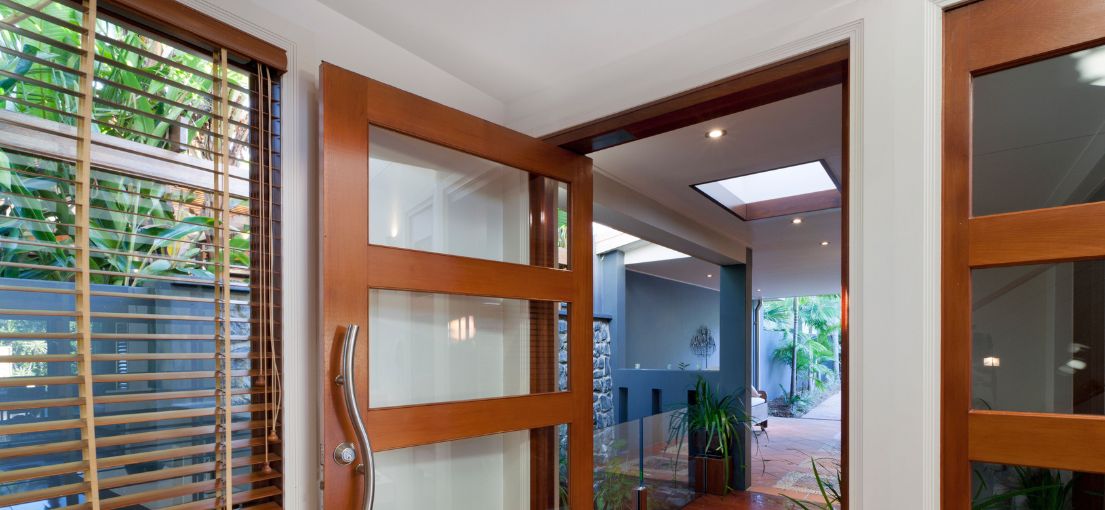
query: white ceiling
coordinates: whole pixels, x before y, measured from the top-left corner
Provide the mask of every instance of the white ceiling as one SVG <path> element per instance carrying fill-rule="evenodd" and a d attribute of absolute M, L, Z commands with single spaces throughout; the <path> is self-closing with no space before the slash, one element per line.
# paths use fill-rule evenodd
<path fill-rule="evenodd" d="M 475 0 L 444 2 L 432 0 L 321 0 L 321 2 L 440 68 L 503 102 L 545 89 L 552 83 L 563 82 L 621 60 L 725 18 L 770 2 L 763 0 L 697 0 L 693 9 L 682 3 L 663 0 L 562 0 L 547 2 L 508 0 Z"/>
<path fill-rule="evenodd" d="M 599 170 L 625 185 L 722 234 L 748 241 L 753 251 L 753 289 L 763 289 L 755 297 L 780 297 L 840 292 L 840 211 L 836 210 L 802 214 L 803 224 L 795 225 L 786 217 L 745 222 L 713 203 L 691 188 L 694 184 L 820 159 L 824 159 L 839 180 L 841 164 L 841 87 L 836 86 L 591 154 Z M 655 275 L 708 286 L 709 263 L 695 260 L 699 265 L 682 259 L 633 265 L 632 269 Z M 717 140 L 705 138 L 705 132 L 716 127 L 726 129 L 727 135 Z M 821 247 L 820 241 L 830 241 L 829 247 Z"/>
<path fill-rule="evenodd" d="M 769 298 L 838 293 L 840 289 L 840 210 L 830 210 L 801 215 L 804 221 L 798 225 L 791 223 L 791 216 L 752 222 L 751 230 L 756 241 L 753 256 L 753 298 Z M 718 290 L 718 265 L 692 257 L 627 265 L 627 269 Z M 821 241 L 830 241 L 828 246 L 821 246 Z"/>

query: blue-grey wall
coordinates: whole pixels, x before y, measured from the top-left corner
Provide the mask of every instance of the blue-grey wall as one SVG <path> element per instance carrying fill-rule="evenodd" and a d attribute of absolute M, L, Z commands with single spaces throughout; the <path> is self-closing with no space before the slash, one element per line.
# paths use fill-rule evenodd
<path fill-rule="evenodd" d="M 748 350 L 749 311 L 744 265 L 723 267 L 720 276 L 723 288 L 721 292 L 629 271 L 625 272 L 626 364 L 615 368 L 613 379 L 616 421 L 634 420 L 653 414 L 653 390 L 660 390 L 661 410 L 668 410 L 686 405 L 688 392 L 699 375 L 728 392 L 737 392 L 747 386 L 749 356 L 743 352 Z M 690 338 L 699 324 L 708 324 L 719 344 L 710 366 L 720 369 L 707 371 L 666 369 L 666 365 L 681 359 L 698 363 L 689 349 Z M 650 358 L 642 350 L 660 351 Z M 642 363 L 642 369 L 632 369 L 633 363 Z M 732 298 L 724 298 L 725 291 L 733 293 Z M 653 359 L 651 367 L 645 362 Z"/>
<path fill-rule="evenodd" d="M 758 379 L 755 383 L 758 389 L 768 392 L 770 398 L 774 398 L 786 390 L 779 389 L 781 384 L 784 388 L 789 387 L 790 375 L 790 367 L 782 363 L 776 363 L 772 361 L 772 354 L 774 350 L 783 344 L 783 332 L 767 330 L 761 327 L 759 344 L 760 350 L 758 354 L 759 370 Z"/>
<path fill-rule="evenodd" d="M 688 346 L 698 327 L 705 324 L 719 343 L 720 309 L 720 292 L 702 287 L 679 282 L 632 271 L 625 271 L 625 306 L 626 328 L 624 365 L 618 368 L 631 368 L 639 363 L 642 369 L 660 369 L 677 368 L 680 362 L 687 363 L 690 368 L 718 369 L 720 348 L 706 360 L 706 367 L 699 367 L 704 359 L 694 355 Z"/>
<path fill-rule="evenodd" d="M 753 361 L 751 346 L 752 313 L 751 309 L 752 297 L 749 282 L 752 252 L 749 248 L 747 255 L 747 265 L 743 264 L 721 266 L 720 275 L 721 302 L 720 337 L 722 346 L 720 360 L 723 369 L 720 374 L 720 386 L 723 391 L 739 394 L 743 402 L 742 409 L 750 409 L 750 394 L 747 390 L 751 383 L 751 368 Z M 745 490 L 751 484 L 751 471 L 744 468 L 751 465 L 751 434 L 749 429 L 742 429 L 739 439 L 742 443 L 738 451 L 743 452 L 743 461 L 738 463 L 730 476 L 730 483 L 738 490 Z"/>
<path fill-rule="evenodd" d="M 614 372 L 613 380 L 615 403 L 615 418 L 617 422 L 636 420 L 654 414 L 652 407 L 652 395 L 654 390 L 660 390 L 662 412 L 686 406 L 688 391 L 693 389 L 698 376 L 702 376 L 715 386 L 720 382 L 720 371 L 619 369 Z M 622 395 L 626 397 L 624 402 Z"/>
<path fill-rule="evenodd" d="M 610 318 L 609 324 L 612 350 L 611 359 L 614 368 L 620 368 L 626 366 L 625 356 L 626 320 L 626 272 L 624 264 L 624 253 L 620 251 L 613 251 L 595 257 L 594 272 L 594 295 L 593 306 L 595 315 Z"/>

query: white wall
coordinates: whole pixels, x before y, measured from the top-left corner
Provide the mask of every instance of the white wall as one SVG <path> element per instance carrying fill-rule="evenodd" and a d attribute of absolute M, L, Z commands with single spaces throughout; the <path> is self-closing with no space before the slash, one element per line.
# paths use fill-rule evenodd
<path fill-rule="evenodd" d="M 287 85 L 294 96 L 286 124 L 289 181 L 286 268 L 289 323 L 287 359 L 304 360 L 286 368 L 286 386 L 297 389 L 288 394 L 288 508 L 314 508 L 315 425 L 311 411 L 317 394 L 313 274 L 302 267 L 316 267 L 314 211 L 317 65 L 321 58 L 528 133 L 541 134 L 653 100 L 790 55 L 817 40 L 828 42 L 849 34 L 855 37 L 852 97 L 856 99 L 851 136 L 861 148 L 853 153 L 852 298 L 852 509 L 880 509 L 892 503 L 900 510 L 935 508 L 938 389 L 936 297 L 938 273 L 938 145 L 938 113 L 932 100 L 939 89 L 937 23 L 930 0 L 799 0 L 766 3 L 737 17 L 723 18 L 707 27 L 611 65 L 589 77 L 572 77 L 574 81 L 553 84 L 544 92 L 503 105 L 311 0 L 230 1 L 184 0 L 189 4 L 290 46 L 293 61 Z"/>

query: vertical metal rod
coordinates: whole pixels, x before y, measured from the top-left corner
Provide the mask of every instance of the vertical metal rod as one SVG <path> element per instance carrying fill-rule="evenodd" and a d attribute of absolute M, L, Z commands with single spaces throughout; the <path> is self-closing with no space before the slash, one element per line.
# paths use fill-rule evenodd
<path fill-rule="evenodd" d="M 645 450 L 644 449 L 644 418 L 638 420 L 639 438 L 639 486 L 644 486 L 644 474 L 643 476 Z"/>
<path fill-rule="evenodd" d="M 356 433 L 358 445 L 365 462 L 357 466 L 357 470 L 362 474 L 363 484 L 361 510 L 371 510 L 374 504 L 374 487 L 375 483 L 374 468 L 374 455 L 368 435 L 356 401 L 355 372 L 355 356 L 356 344 L 359 328 L 355 323 L 347 326 L 342 348 L 341 359 L 341 372 L 335 382 L 343 387 L 344 402 L 351 421 Z"/>

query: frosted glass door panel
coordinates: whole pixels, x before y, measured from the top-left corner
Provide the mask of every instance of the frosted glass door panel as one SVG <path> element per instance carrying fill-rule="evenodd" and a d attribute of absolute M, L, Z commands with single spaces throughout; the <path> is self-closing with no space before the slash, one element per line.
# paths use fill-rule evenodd
<path fill-rule="evenodd" d="M 561 211 L 566 210 L 566 185 L 552 179 L 540 178 L 532 186 L 530 173 L 382 128 L 372 126 L 370 130 L 369 241 L 374 244 L 512 263 L 530 264 L 531 192 L 536 185 L 564 191 L 552 196 L 556 203 L 550 205 Z M 566 221 L 566 214 L 557 214 L 558 227 Z"/>
<path fill-rule="evenodd" d="M 558 303 L 482 297 L 381 290 L 373 289 L 370 294 L 369 343 L 369 404 L 373 408 L 511 396 L 561 390 L 567 386 L 550 386 L 543 381 L 566 381 L 566 352 L 561 353 L 566 341 L 566 316 L 560 316 Z M 531 384 L 539 369 L 542 373 L 537 384 Z"/>
<path fill-rule="evenodd" d="M 568 507 L 561 497 L 567 494 L 567 479 L 560 467 L 567 465 L 567 425 L 562 425 L 533 431 L 526 430 L 376 453 L 376 485 L 375 510 L 403 510 L 424 509 L 447 510 L 563 510 Z M 564 445 L 540 464 L 531 463 L 537 443 L 553 443 Z M 533 484 L 533 479 L 545 477 L 545 483 Z M 547 494 L 535 494 L 539 487 L 547 488 Z"/>

